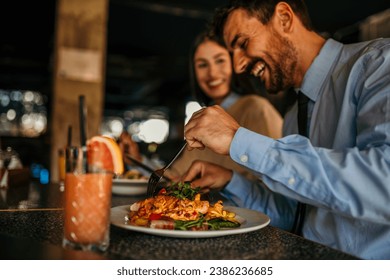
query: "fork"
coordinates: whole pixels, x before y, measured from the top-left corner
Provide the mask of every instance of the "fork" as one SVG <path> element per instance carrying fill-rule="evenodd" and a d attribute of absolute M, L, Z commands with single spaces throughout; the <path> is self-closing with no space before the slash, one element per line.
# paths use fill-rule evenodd
<path fill-rule="evenodd" d="M 153 196 L 159 183 L 164 176 L 165 171 L 168 169 L 177 158 L 180 155 L 187 145 L 186 141 L 184 144 L 171 160 L 164 167 L 160 169 L 155 170 L 151 175 L 148 182 L 147 193 L 147 197 L 149 197 Z"/>

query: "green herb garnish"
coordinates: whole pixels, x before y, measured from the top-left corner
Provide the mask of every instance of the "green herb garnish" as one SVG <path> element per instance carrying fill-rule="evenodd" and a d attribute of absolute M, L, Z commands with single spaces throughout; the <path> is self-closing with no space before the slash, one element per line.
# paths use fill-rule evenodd
<path fill-rule="evenodd" d="M 166 187 L 167 195 L 173 196 L 181 199 L 185 199 L 194 200 L 196 193 L 197 195 L 200 191 L 200 187 L 194 188 L 192 188 L 190 182 L 176 182 L 178 183 L 173 183 L 170 185 Z"/>

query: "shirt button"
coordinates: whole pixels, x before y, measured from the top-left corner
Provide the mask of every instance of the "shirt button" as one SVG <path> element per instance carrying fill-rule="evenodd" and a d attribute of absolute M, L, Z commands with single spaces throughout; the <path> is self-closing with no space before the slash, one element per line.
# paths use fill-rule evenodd
<path fill-rule="evenodd" d="M 289 179 L 288 182 L 289 185 L 293 185 L 295 183 L 295 179 L 293 177 Z"/>
<path fill-rule="evenodd" d="M 245 155 L 241 155 L 240 157 L 240 161 L 244 163 L 246 163 L 248 160 L 248 156 L 244 154 Z"/>

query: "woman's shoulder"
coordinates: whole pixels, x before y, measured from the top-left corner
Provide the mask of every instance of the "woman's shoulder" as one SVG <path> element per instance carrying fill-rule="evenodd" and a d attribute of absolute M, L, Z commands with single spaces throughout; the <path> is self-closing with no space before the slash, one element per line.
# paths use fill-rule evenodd
<path fill-rule="evenodd" d="M 256 95 L 245 95 L 238 99 L 236 103 L 230 107 L 227 111 L 240 125 L 256 132 L 269 136 L 273 138 L 279 138 L 281 135 L 283 120 L 279 113 L 269 100 L 263 97 Z"/>
<path fill-rule="evenodd" d="M 256 119 L 258 117 L 265 118 L 265 117 L 277 120 L 278 119 L 283 120 L 280 114 L 277 110 L 267 98 L 253 94 L 249 94 L 251 95 L 246 95 L 239 98 L 227 111 L 234 117 L 245 116 L 243 115 L 249 116 L 249 115 Z"/>
<path fill-rule="evenodd" d="M 273 107 L 269 100 L 265 98 L 258 95 L 252 94 L 248 94 L 250 95 L 245 95 L 239 98 L 233 106 L 236 107 L 252 108 L 254 109 L 263 110 L 267 108 Z"/>

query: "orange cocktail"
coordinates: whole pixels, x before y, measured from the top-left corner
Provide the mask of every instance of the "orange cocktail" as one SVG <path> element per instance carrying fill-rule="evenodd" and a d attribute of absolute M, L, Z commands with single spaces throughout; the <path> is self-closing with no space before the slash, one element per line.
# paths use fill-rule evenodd
<path fill-rule="evenodd" d="M 65 179 L 65 212 L 64 235 L 64 246 L 88 250 L 95 249 L 100 250 L 104 250 L 108 247 L 109 241 L 109 218 L 111 202 L 112 173 L 87 173 L 81 174 L 67 173 Z"/>

